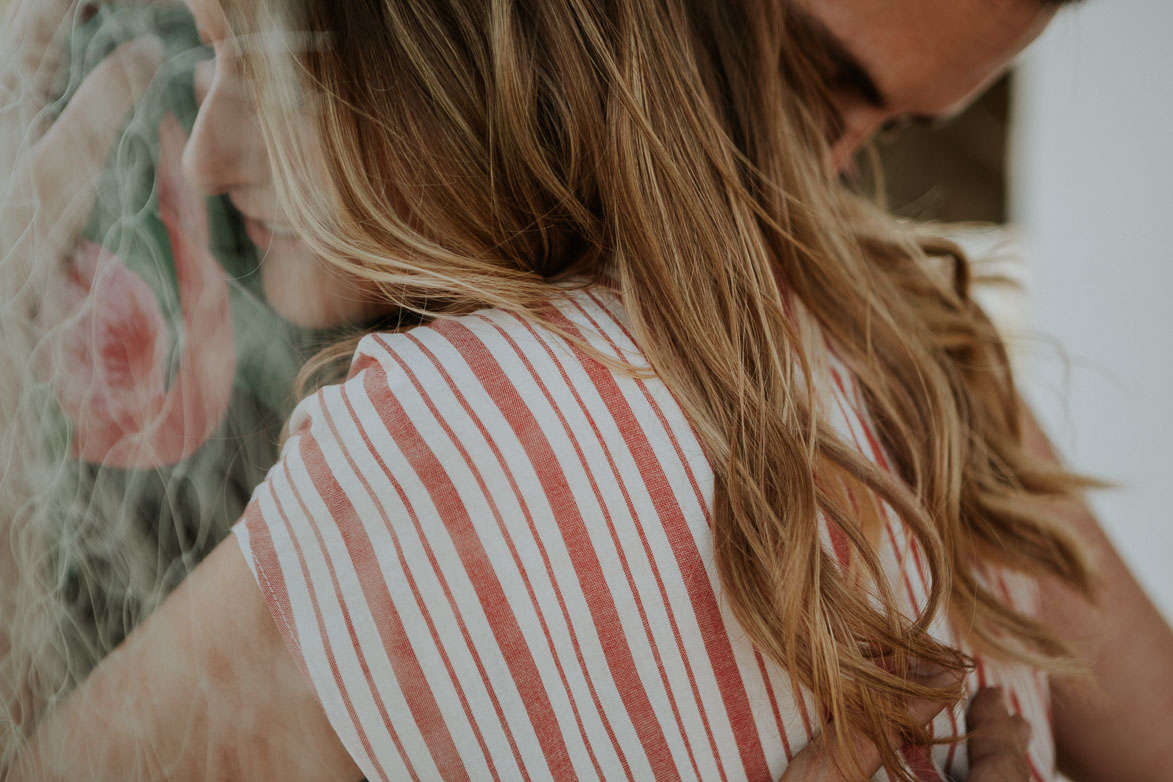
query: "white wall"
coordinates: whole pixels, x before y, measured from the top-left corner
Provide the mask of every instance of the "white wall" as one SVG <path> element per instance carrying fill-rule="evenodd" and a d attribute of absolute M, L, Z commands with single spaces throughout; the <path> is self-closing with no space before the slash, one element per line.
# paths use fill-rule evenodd
<path fill-rule="evenodd" d="M 1173 618 L 1173 3 L 1168 0 L 1088 0 L 1076 9 L 1066 11 L 1024 57 L 1015 100 L 1012 211 L 1027 237 L 1032 323 L 1039 332 L 1056 337 L 1072 361 L 1066 369 L 1051 350 L 1035 344 L 1027 391 L 1051 433 L 1075 467 L 1125 484 L 1121 490 L 1097 494 L 1092 501 L 1110 535 L 1167 617 Z"/>

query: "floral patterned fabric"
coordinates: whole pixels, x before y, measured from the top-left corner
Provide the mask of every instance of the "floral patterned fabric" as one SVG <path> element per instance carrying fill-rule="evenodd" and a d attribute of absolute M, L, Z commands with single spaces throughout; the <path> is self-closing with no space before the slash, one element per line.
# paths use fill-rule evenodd
<path fill-rule="evenodd" d="M 70 42 L 70 67 L 62 73 L 58 111 L 70 98 L 86 74 L 121 41 L 149 32 L 165 41 L 168 57 L 110 155 L 98 183 L 98 200 L 77 250 L 64 264 L 37 314 L 47 339 L 37 369 L 55 401 L 64 469 L 60 487 L 62 536 L 101 535 L 118 525 L 131 525 L 145 548 L 139 555 L 157 559 L 157 580 L 171 587 L 225 535 L 276 458 L 281 427 L 292 409 L 295 377 L 306 358 L 354 329 L 310 331 L 287 322 L 266 302 L 261 288 L 259 252 L 246 235 L 241 219 L 225 197 L 204 198 L 184 184 L 179 160 L 197 113 L 193 83 L 195 65 L 212 54 L 199 40 L 192 17 L 184 6 L 132 3 L 101 6 L 96 16 L 76 27 Z M 117 552 L 104 552 L 98 561 L 66 562 L 69 589 L 83 616 L 126 614 L 130 619 L 113 624 L 127 629 L 139 619 L 133 589 L 111 595 L 109 572 L 118 568 Z M 96 640 L 96 649 L 108 648 L 119 639 L 115 636 Z"/>

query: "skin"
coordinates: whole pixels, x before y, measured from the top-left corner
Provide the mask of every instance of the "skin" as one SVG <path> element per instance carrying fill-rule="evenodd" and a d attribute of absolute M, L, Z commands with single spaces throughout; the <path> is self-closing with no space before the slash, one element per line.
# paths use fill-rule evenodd
<path fill-rule="evenodd" d="M 101 665 L 72 696 L 42 722 L 28 749 L 4 779 L 357 779 L 361 774 L 336 738 L 308 685 L 286 650 L 238 547 L 230 539 L 213 552 L 158 611 Z M 1173 750 L 1162 739 L 1164 718 L 1173 708 L 1173 636 L 1117 556 L 1084 505 L 1075 503 L 1056 510 L 1084 537 L 1101 564 L 1105 584 L 1098 609 L 1058 589 L 1046 589 L 1046 614 L 1092 661 L 1091 697 L 1061 683 L 1056 686 L 1056 737 L 1063 768 L 1077 780 L 1173 780 Z M 834 102 L 843 119 L 833 164 L 839 168 L 875 128 L 902 117 L 953 112 L 1000 71 L 1045 22 L 1042 12 L 1028 13 L 1023 0 L 809 0 L 808 12 L 843 42 L 884 94 L 883 106 L 857 90 L 839 89 Z M 39 167 L 19 170 L 33 191 L 48 194 L 32 225 L 60 242 L 66 255 L 90 206 L 52 200 L 56 188 L 74 184 L 73 194 L 92 180 L 128 109 L 158 61 L 157 45 L 121 48 L 95 72 L 58 123 L 39 130 Z M 188 180 L 203 193 L 226 193 L 246 213 L 262 222 L 279 223 L 278 204 L 263 149 L 255 147 L 255 119 L 244 102 L 220 12 L 211 0 L 189 0 L 218 61 L 198 77 L 201 113 L 183 159 Z M 279 310 L 310 312 L 315 323 L 361 315 L 368 303 L 352 281 L 317 274 L 315 260 L 298 244 L 270 243 L 265 290 Z M 1023 756 L 1030 727 L 1008 713 L 998 693 L 986 690 L 970 704 L 972 782 L 1026 779 Z M 0 88 L 48 70 L 42 58 L 54 56 L 52 29 L 69 9 L 69 0 L 21 0 L 0 27 L 0 49 L 20 55 L 0 78 Z M 816 741 L 797 755 L 783 779 L 844 780 L 823 741 Z M 1042 434 L 1024 409 L 1027 439 L 1040 455 L 1054 458 Z M 928 723 L 945 704 L 916 701 L 909 708 Z M 9 89 L 3 99 L 29 109 L 17 118 L 34 117 L 37 106 Z M 875 768 L 875 749 L 861 738 L 853 739 L 866 766 Z M 0 141 L 20 135 L 27 125 L 0 126 Z M 4 213 L 0 225 L 20 225 L 31 216 Z M 53 162 L 78 150 L 90 153 L 68 165 Z"/>
<path fill-rule="evenodd" d="M 1070 529 L 1084 541 L 1099 568 L 1100 594 L 1094 605 L 1051 581 L 1042 583 L 1042 617 L 1089 662 L 1091 676 L 1087 680 L 1059 679 L 1052 682 L 1052 705 L 1059 769 L 1072 779 L 1120 782 L 1173 779 L 1173 742 L 1168 729 L 1168 718 L 1173 712 L 1173 631 L 1130 573 L 1085 502 L 1071 501 L 1043 508 L 1066 522 Z M 1060 459 L 1034 417 L 1024 407 L 1021 418 L 1025 444 L 1036 456 L 1053 462 Z"/>
<path fill-rule="evenodd" d="M 1004 72 L 1023 49 L 1040 34 L 1056 12 L 1032 0 L 793 0 L 797 8 L 839 45 L 843 54 L 867 79 L 829 80 L 840 132 L 833 140 L 831 166 L 840 172 L 848 168 L 855 153 L 877 130 L 909 121 L 936 121 L 954 116 Z M 1173 632 L 1127 569 L 1085 502 L 1071 502 L 1043 509 L 1060 517 L 1083 539 L 1100 570 L 1102 581 L 1099 604 L 1094 606 L 1054 583 L 1043 583 L 1043 618 L 1089 661 L 1092 676 L 1086 681 L 1058 679 L 1052 683 L 1054 727 L 1060 770 L 1075 780 L 1173 780 L 1173 740 L 1152 726 L 1164 724 L 1173 712 Z M 1032 414 L 1024 407 L 1022 413 L 1024 440 L 1037 457 L 1053 462 L 1060 461 Z"/>
<path fill-rule="evenodd" d="M 820 38 L 830 39 L 862 74 L 862 78 L 837 79 L 834 72 L 827 74 L 838 119 L 832 150 L 832 167 L 845 170 L 855 153 L 878 130 L 911 121 L 934 122 L 955 116 L 1010 66 L 1017 55 L 1040 34 L 1056 12 L 1034 0 L 792 0 L 797 11 L 805 15 Z"/>
<path fill-rule="evenodd" d="M 282 211 L 257 117 L 241 77 L 237 54 L 219 4 L 210 0 L 190 0 L 189 4 L 197 21 L 202 40 L 212 46 L 215 58 L 200 63 L 195 70 L 195 92 L 200 111 L 183 154 L 183 172 L 190 186 L 205 196 L 225 195 L 244 217 L 247 234 L 263 255 L 261 267 L 262 286 L 269 303 L 288 320 L 306 327 L 317 328 L 350 322 L 367 322 L 388 312 L 368 282 L 319 261 L 288 225 Z M 311 175 L 315 182 L 328 182 L 313 126 L 307 121 L 301 134 L 313 159 L 319 161 Z"/>

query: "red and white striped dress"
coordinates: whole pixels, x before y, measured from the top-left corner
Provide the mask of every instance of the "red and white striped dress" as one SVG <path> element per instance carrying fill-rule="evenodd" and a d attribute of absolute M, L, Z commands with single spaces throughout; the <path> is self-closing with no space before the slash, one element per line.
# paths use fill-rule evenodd
<path fill-rule="evenodd" d="M 360 342 L 349 379 L 303 401 L 292 416 L 290 441 L 234 531 L 282 634 L 311 682 L 333 727 L 369 780 L 772 780 L 820 729 L 820 714 L 784 672 L 757 652 L 723 605 L 711 548 L 712 469 L 681 410 L 662 383 L 617 374 L 540 324 L 489 310 L 400 333 L 370 335 Z M 596 286 L 556 306 L 558 320 L 610 355 L 641 364 L 616 294 Z M 1001 683 L 1035 729 L 1030 758 L 1037 780 L 1054 778 L 1046 679 L 1029 668 L 985 663 L 982 684 Z M 833 382 L 821 391 L 830 425 L 883 465 L 852 379 L 830 355 Z M 882 555 L 910 613 L 925 601 L 925 577 L 917 547 L 898 520 L 888 512 Z M 965 746 L 937 746 L 931 760 L 909 758 L 925 779 L 965 778 Z M 964 733 L 962 706 L 933 725 L 938 736 Z M 935 632 L 952 638 L 943 620 Z"/>

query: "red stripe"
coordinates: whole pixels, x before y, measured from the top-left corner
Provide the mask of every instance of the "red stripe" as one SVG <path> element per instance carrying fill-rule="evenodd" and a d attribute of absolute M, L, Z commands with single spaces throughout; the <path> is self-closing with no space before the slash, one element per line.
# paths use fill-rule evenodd
<path fill-rule="evenodd" d="M 423 386 L 409 366 L 397 353 L 391 355 L 405 372 L 448 437 L 461 456 L 491 510 L 495 522 L 525 587 L 536 617 L 540 623 L 545 641 L 571 707 L 581 737 L 598 776 L 602 777 L 601 768 L 587 737 L 579 710 L 560 659 L 556 651 L 548 624 L 538 602 L 535 590 L 528 574 L 528 567 L 523 561 L 493 498 L 493 493 L 473 461 L 464 445 L 437 408 Z M 408 334 L 404 336 L 418 347 L 440 371 L 451 391 L 456 394 L 464 409 L 474 420 L 488 443 L 492 442 L 480 421 L 476 419 L 463 396 L 435 358 L 415 336 Z M 535 725 L 535 730 L 555 731 L 560 738 L 561 734 L 556 723 L 548 722 Z M 541 552 L 549 575 L 553 578 L 552 570 L 543 546 Z M 499 463 L 504 468 L 504 461 L 495 445 L 491 444 Z M 531 523 L 530 528 L 534 535 L 533 541 L 538 541 L 535 528 Z M 508 479 L 513 482 L 512 474 L 505 470 Z M 520 495 L 514 482 L 515 493 Z"/>
<path fill-rule="evenodd" d="M 258 578 L 263 584 L 263 589 L 270 611 L 274 616 L 279 631 L 297 666 L 310 682 L 310 676 L 293 622 L 293 616 L 283 572 L 269 530 L 268 523 L 261 512 L 258 500 L 253 500 L 245 509 L 242 520 L 248 532 L 250 554 L 256 568 Z M 266 485 L 263 489 L 271 494 L 271 486 Z"/>
<path fill-rule="evenodd" d="M 352 703 L 348 692 L 341 679 L 330 639 L 325 628 L 321 610 L 310 576 L 308 564 L 294 533 L 292 525 L 285 512 L 277 492 L 273 490 L 272 497 L 276 509 L 290 537 L 305 583 L 330 670 L 337 690 L 367 756 L 375 766 L 380 778 L 388 781 L 387 773 L 373 751 L 363 726 Z M 393 738 L 412 779 L 419 779 L 408 759 L 396 737 L 392 734 Z M 300 503 L 300 498 L 288 475 L 287 461 L 283 459 L 281 463 L 285 468 L 285 476 L 291 491 Z M 299 442 L 304 443 L 309 437 L 304 435 Z"/>
<path fill-rule="evenodd" d="M 916 779 L 922 782 L 941 782 L 942 778 L 926 748 L 920 746 L 906 745 L 901 751 L 908 768 L 913 774 Z"/>
<path fill-rule="evenodd" d="M 636 415 L 623 395 L 613 372 L 588 355 L 578 346 L 568 343 L 569 348 L 591 380 L 608 409 L 640 470 L 640 477 L 644 481 L 683 577 L 709 659 L 739 751 L 744 773 L 750 779 L 769 779 L 769 770 L 744 683 L 733 652 L 730 637 L 709 579 L 705 559 L 697 549 L 692 531 L 664 471 Z M 688 676 L 716 761 L 721 761 L 674 616 L 669 608 L 668 613 L 681 657 L 688 669 Z M 552 323 L 573 333 L 578 327 L 560 312 L 551 309 L 549 316 Z M 641 527 L 639 531 L 666 605 L 667 596 Z M 552 360 L 558 361 L 547 343 L 546 349 Z M 644 388 L 643 380 L 634 380 L 636 386 Z M 661 418 L 666 432 L 673 431 Z M 658 406 L 651 402 L 653 409 L 658 411 Z"/>
<path fill-rule="evenodd" d="M 861 426 L 877 464 L 891 475 L 892 471 L 882 447 L 872 431 L 867 418 L 863 411 L 861 399 L 861 408 L 857 409 L 854 405 L 849 405 L 855 413 L 857 419 Z M 912 535 L 907 536 L 908 546 L 912 553 L 917 574 L 927 597 L 928 593 L 928 582 L 921 556 L 919 539 Z M 846 399 L 847 395 L 842 376 L 837 369 L 832 368 L 832 375 L 836 383 Z M 922 612 L 918 603 L 914 599 L 914 606 L 919 617 Z M 855 397 L 859 398 L 858 388 Z M 828 343 L 828 351 L 832 349 Z M 853 379 L 853 390 L 855 388 Z"/>
<path fill-rule="evenodd" d="M 889 469 L 884 453 L 863 415 L 856 411 L 859 422 L 862 426 L 870 447 L 878 463 L 885 469 Z M 915 538 L 910 538 L 909 543 L 912 551 L 916 569 L 923 588 L 928 591 L 928 580 L 925 573 L 918 542 Z M 981 660 L 975 658 L 977 665 L 977 675 L 980 688 L 988 685 L 986 669 Z M 1008 605 L 1014 606 L 1014 602 L 1000 572 L 997 572 L 996 578 Z M 847 395 L 842 377 L 836 370 L 831 371 L 842 394 Z M 956 745 L 951 745 L 946 761 L 946 769 L 950 768 L 953 761 Z M 960 731 L 955 715 L 951 710 L 950 715 L 954 736 L 958 736 Z M 1011 687 L 1006 687 L 1016 708 L 1021 712 L 1017 695 Z M 1033 777 L 1042 779 L 1032 758 L 1028 757 Z M 1041 700 L 1046 701 L 1045 695 Z"/>
<path fill-rule="evenodd" d="M 287 461 L 283 461 L 282 465 L 290 490 L 307 521 L 322 554 L 347 632 L 350 644 L 356 655 L 362 672 L 386 730 L 406 764 L 411 767 L 410 761 L 397 733 L 392 725 L 381 698 L 377 694 L 375 683 L 352 622 L 336 572 L 316 520 L 307 507 L 294 483 Z M 331 521 L 337 523 L 340 531 L 345 537 L 345 524 L 339 522 L 354 519 L 356 515 L 346 499 L 321 453 L 316 440 L 311 437 L 302 437 L 299 442 L 299 452 L 316 491 L 329 510 Z M 367 749 L 374 762 L 379 762 Z M 332 643 L 327 639 L 328 646 L 333 647 Z M 323 414 L 328 416 L 323 405 Z M 386 775 L 380 767 L 380 774 Z"/>
<path fill-rule="evenodd" d="M 858 391 L 853 383 L 852 388 L 858 392 L 854 395 L 861 404 L 859 408 L 848 402 L 848 406 L 856 413 L 877 463 L 885 472 L 892 473 L 883 450 L 867 425 L 863 415 L 860 411 L 865 408 L 859 398 Z M 845 400 L 852 396 L 846 389 L 842 373 L 832 366 L 831 373 L 834 381 L 843 395 Z"/>
<path fill-rule="evenodd" d="M 897 566 L 900 571 L 913 611 L 919 615 L 920 607 L 907 569 L 904 565 L 904 556 L 895 534 L 890 513 L 883 512 L 885 530 L 888 536 L 897 560 Z M 832 391 L 832 395 L 846 422 L 848 430 L 857 449 L 862 448 L 854 428 L 850 423 L 853 419 L 864 427 L 865 434 L 867 430 L 859 415 L 850 405 L 844 408 L 846 395 L 840 375 L 836 370 L 832 369 L 832 375 L 839 390 L 844 394 L 842 398 Z M 847 409 L 851 409 L 855 416 L 848 415 Z M 882 458 L 882 454 L 877 455 Z"/>
<path fill-rule="evenodd" d="M 955 706 L 950 706 L 948 711 L 951 727 L 953 740 L 949 745 L 944 764 L 944 770 L 947 777 L 952 777 L 952 770 L 958 745 L 958 739 L 961 733 L 960 727 L 957 718 Z"/>
<path fill-rule="evenodd" d="M 814 739 L 814 732 L 808 709 L 801 689 L 796 687 L 794 690 L 794 695 L 798 705 L 808 743 Z"/>
<path fill-rule="evenodd" d="M 863 454 L 863 448 L 851 423 L 853 420 L 861 428 L 878 467 L 891 474 L 890 468 L 882 448 L 872 433 L 862 408 L 857 408 L 849 401 L 852 395 L 860 402 L 858 392 L 852 380 L 852 388 L 856 391 L 854 395 L 847 391 L 842 373 L 832 366 L 830 370 L 835 385 L 839 393 L 832 389 L 832 395 L 846 422 L 856 448 Z M 915 593 L 908 570 L 904 565 L 903 547 L 897 541 L 890 513 L 884 511 L 885 527 L 891 543 L 911 602 L 911 606 L 918 618 L 923 612 L 922 607 Z M 914 536 L 907 536 L 907 529 L 902 524 L 901 528 L 908 542 L 908 547 L 913 553 L 919 579 L 923 591 L 928 595 L 928 583 L 920 563 L 919 550 Z M 832 347 L 829 343 L 825 344 L 830 355 L 834 358 Z"/>
<path fill-rule="evenodd" d="M 385 574 L 380 569 L 374 548 L 364 524 L 342 490 L 317 443 L 303 441 L 302 455 L 308 472 L 319 495 L 327 506 L 354 566 L 363 595 L 386 654 L 415 723 L 424 737 L 435 764 L 444 779 L 468 779 L 467 772 L 435 699 L 428 688 L 417 686 L 426 679 L 389 590 Z M 392 537 L 402 570 L 410 578 L 397 535 L 389 521 L 388 514 L 356 464 L 348 449 L 340 447 L 348 464 L 373 502 L 378 506 L 381 518 Z M 386 728 L 392 732 L 391 720 L 363 661 L 363 669 Z M 323 404 L 323 416 L 335 441 L 341 445 L 344 441 L 327 409 Z M 418 604 L 421 600 L 413 579 L 408 581 Z M 359 645 L 347 616 L 347 626 L 357 650 Z M 338 592 L 337 581 L 331 564 L 331 576 Z M 316 527 L 315 532 L 324 551 L 325 546 Z M 353 414 L 349 401 L 345 399 L 347 408 Z M 344 386 L 339 389 L 345 395 Z"/>
<path fill-rule="evenodd" d="M 1047 782 L 1045 777 L 1039 771 L 1032 757 L 1031 751 L 1028 746 L 1026 758 L 1031 774 L 1032 779 L 1036 779 L 1042 782 Z M 1025 717 L 1018 697 L 1012 688 L 1007 687 L 1006 690 L 1009 694 L 1012 706 L 1016 713 Z"/>
<path fill-rule="evenodd" d="M 729 712 L 730 702 L 723 692 L 727 713 L 743 754 L 743 764 L 748 775 L 754 770 L 761 772 L 765 761 L 764 750 L 751 713 L 744 710 L 748 708 L 748 703 L 739 704 L 742 710 L 740 716 Z M 676 433 L 645 382 L 637 381 L 637 385 L 650 408 L 654 411 L 661 426 L 668 435 L 678 460 L 684 469 L 698 505 L 702 510 L 707 527 L 713 527 L 708 501 L 701 490 L 691 465 L 684 453 Z M 759 665 L 763 686 L 770 695 L 784 745 L 789 747 L 789 739 L 778 713 L 778 703 L 759 651 L 755 648 L 754 653 Z M 624 352 L 599 323 L 579 302 L 575 300 L 574 305 L 590 322 L 595 331 L 605 339 L 619 358 L 624 358 Z M 610 311 L 602 300 L 592 292 L 587 293 L 598 308 L 609 316 L 611 323 L 622 331 L 626 339 L 633 345 L 639 345 L 624 323 Z M 812 737 L 809 716 L 801 693 L 797 691 L 793 694 L 799 708 L 809 741 Z M 744 757 L 750 742 L 756 742 L 761 757 L 757 761 L 757 768 L 752 770 Z M 698 435 L 690 422 L 684 421 L 695 441 Z M 727 634 L 722 620 L 722 632 Z M 745 694 L 745 687 L 741 685 L 741 692 Z M 710 660 L 714 651 L 710 648 Z M 744 725 L 744 730 L 738 729 Z"/>
<path fill-rule="evenodd" d="M 919 605 L 913 589 L 908 571 L 904 566 L 904 557 L 897 543 L 889 514 L 884 512 L 885 529 L 892 545 L 904 583 L 914 610 L 919 613 Z M 849 404 L 844 407 L 848 395 L 839 372 L 832 367 L 832 376 L 843 397 L 832 392 L 841 413 L 848 422 L 853 417 L 846 414 L 849 408 L 854 414 L 854 419 L 861 425 L 873 444 L 863 413 Z M 957 743 L 961 733 L 956 714 L 950 708 L 949 715 L 953 741 L 949 746 L 944 765 L 947 774 L 951 769 L 954 761 Z M 848 423 L 848 429 L 857 448 L 862 448 L 855 435 L 854 428 Z M 885 464 L 882 452 L 872 448 L 880 465 Z M 928 590 L 924 580 L 923 573 L 920 573 L 922 589 Z"/>
<path fill-rule="evenodd" d="M 850 396 L 856 399 L 860 406 L 848 405 L 863 428 L 878 462 L 887 469 L 887 462 L 882 449 L 871 434 L 863 408 L 863 402 L 853 377 L 848 376 L 847 383 L 851 385 L 853 393 L 849 395 L 844 386 L 843 376 L 833 368 L 832 374 L 845 399 Z M 951 773 L 958 744 L 962 731 L 955 711 L 950 709 L 949 716 L 952 733 L 954 740 L 949 746 L 944 765 L 946 774 Z M 910 542 L 922 589 L 928 595 L 928 582 L 924 572 L 920 557 L 918 543 L 914 538 Z M 906 570 L 903 566 L 903 557 L 898 551 L 898 560 L 915 607 L 919 608 L 911 592 L 911 584 Z M 831 345 L 827 344 L 828 351 L 834 358 L 834 352 Z M 889 526 L 888 531 L 890 536 L 893 532 Z M 857 449 L 861 445 L 856 441 Z M 894 538 L 893 545 L 896 550 Z"/>
<path fill-rule="evenodd" d="M 551 704 L 525 637 L 509 604 L 490 557 L 449 473 L 390 389 L 387 379 L 372 371 L 367 375 L 364 385 L 381 420 L 409 460 L 433 503 L 439 520 L 447 530 L 506 663 L 533 727 L 551 774 L 556 778 L 573 777 L 574 771 Z M 402 367 L 421 395 L 428 399 L 426 392 L 408 365 L 400 361 Z M 516 740 L 510 734 L 510 743 L 519 764 L 528 778 Z M 375 337 L 398 362 L 398 357 L 380 337 Z M 495 697 L 494 703 L 507 730 L 507 721 Z"/>
<path fill-rule="evenodd" d="M 521 443 L 551 506 L 557 514 L 556 520 L 582 589 L 614 681 L 657 779 L 679 779 L 667 742 L 640 678 L 629 645 L 623 635 L 619 612 L 605 580 L 602 567 L 576 503 L 561 472 L 553 449 L 525 400 L 520 395 L 495 358 L 472 331 L 456 321 L 444 321 L 434 326 L 464 357 L 482 385 L 489 393 Z M 532 373 L 527 360 L 514 343 L 513 348 Z"/>
<path fill-rule="evenodd" d="M 650 407 L 656 415 L 663 429 L 668 435 L 677 457 L 684 469 L 694 496 L 704 515 L 707 525 L 711 528 L 712 522 L 708 499 L 702 491 L 689 461 L 685 455 L 675 431 L 670 425 L 664 412 L 651 393 L 646 383 L 641 382 L 637 384 Z M 576 300 L 574 305 L 591 323 L 600 336 L 606 340 L 619 358 L 623 358 L 622 348 L 612 339 L 594 317 Z M 633 345 L 637 344 L 633 336 L 624 324 L 611 313 L 594 293 L 587 293 L 599 308 L 607 314 L 612 324 L 621 330 L 625 336 Z M 698 440 L 696 432 L 687 418 L 684 423 L 694 440 Z"/>
<path fill-rule="evenodd" d="M 501 779 L 481 730 L 475 719 L 469 702 L 416 581 L 410 570 L 396 529 L 384 512 L 384 524 L 394 542 L 401 569 L 405 576 L 412 595 L 427 626 L 435 648 L 448 674 L 451 685 L 459 700 L 469 725 L 475 735 L 483 757 L 494 779 Z M 428 561 L 451 609 L 465 642 L 471 646 L 471 636 L 458 610 L 452 593 L 442 575 L 434 551 L 427 544 L 419 518 L 401 485 L 391 472 L 375 448 L 355 412 L 345 386 L 342 386 L 342 397 L 349 413 L 369 453 L 392 486 L 406 511 L 425 550 Z M 489 684 L 487 675 L 476 656 L 479 673 L 496 707 L 496 699 Z M 374 369 L 367 368 L 368 372 L 383 373 L 382 368 L 375 365 Z M 497 706 L 497 714 L 501 717 L 501 710 Z"/>
<path fill-rule="evenodd" d="M 1047 724 L 1049 735 L 1053 735 L 1053 728 L 1050 705 L 1049 689 L 1046 684 L 1041 671 L 1033 668 L 1027 672 L 1034 687 L 1037 700 L 1043 707 L 1043 711 Z M 991 566 L 996 581 L 1001 592 L 1006 605 L 1016 610 L 1027 610 L 1027 606 L 1021 606 L 1019 602 L 1026 602 L 1028 598 L 1024 596 L 1021 601 L 1015 600 L 1014 596 L 1006 582 L 1006 571 L 995 566 Z M 1007 685 L 1006 689 L 1010 694 L 1011 700 L 1016 710 L 1025 717 L 1029 716 L 1023 712 L 1017 695 L 1012 687 Z M 1032 762 L 1031 767 L 1033 773 L 1037 773 L 1037 768 Z"/>
<path fill-rule="evenodd" d="M 668 603 L 667 592 L 626 486 L 598 427 L 551 348 L 532 325 L 522 322 L 545 348 L 548 357 L 557 367 L 563 380 L 578 406 L 590 424 L 598 447 L 606 459 L 616 485 L 623 497 L 658 588 L 679 654 L 683 662 L 714 759 L 719 763 L 714 737 L 706 715 L 700 702 L 697 685 L 683 648 L 683 641 L 672 610 Z M 700 774 L 692 745 L 685 730 L 675 692 L 668 680 L 666 668 L 642 599 L 636 586 L 630 565 L 592 470 L 576 437 L 558 409 L 558 414 L 582 464 L 603 514 L 617 554 L 618 560 L 628 584 L 661 680 L 663 691 L 669 700 L 680 736 L 685 744 L 686 750 L 695 773 Z M 533 376 L 552 406 L 557 407 L 551 394 L 539 376 L 535 372 Z M 517 350 L 516 343 L 503 331 L 499 330 Z M 636 462 L 647 468 L 647 461 L 636 457 Z M 725 770 L 720 768 L 722 779 L 726 779 Z M 644 478 L 645 470 L 641 468 L 640 477 Z"/>
<path fill-rule="evenodd" d="M 845 576 L 849 574 L 851 565 L 851 548 L 844 532 L 835 520 L 824 517 L 823 521 L 827 530 L 834 554 L 841 571 Z M 849 502 L 858 514 L 859 506 L 853 494 L 841 479 L 833 479 L 840 484 Z M 816 485 L 821 485 L 828 494 L 832 492 L 825 486 L 825 482 L 816 475 L 815 477 Z"/>
<path fill-rule="evenodd" d="M 432 363 L 475 426 L 492 452 L 518 503 L 531 535 L 531 539 L 538 551 L 575 652 L 576 661 L 585 680 L 596 712 L 621 763 L 628 779 L 634 779 L 625 755 L 599 697 L 583 653 L 573 621 L 554 572 L 553 566 L 526 499 L 496 442 L 489 433 L 485 424 L 469 403 L 465 395 L 437 357 L 414 335 L 406 332 L 405 337 L 413 342 Z M 542 626 L 550 654 L 559 673 L 565 692 L 573 710 L 583 743 L 600 778 L 604 775 L 583 725 L 581 715 L 559 655 L 554 645 L 545 617 L 538 606 L 538 601 L 526 572 L 526 567 L 501 519 L 496 503 L 492 502 L 494 516 L 503 536 L 507 540 L 515 566 L 523 575 L 536 614 Z M 486 496 L 491 493 L 479 474 L 475 473 Z M 460 450 L 471 468 L 465 449 L 460 445 Z M 456 442 L 455 438 L 445 423 L 449 436 Z"/>
<path fill-rule="evenodd" d="M 780 712 L 777 696 L 770 681 L 763 656 L 756 648 L 754 653 L 765 688 L 768 699 L 771 705 L 777 730 L 783 745 L 784 752 L 788 763 L 794 758 L 787 733 Z"/>

